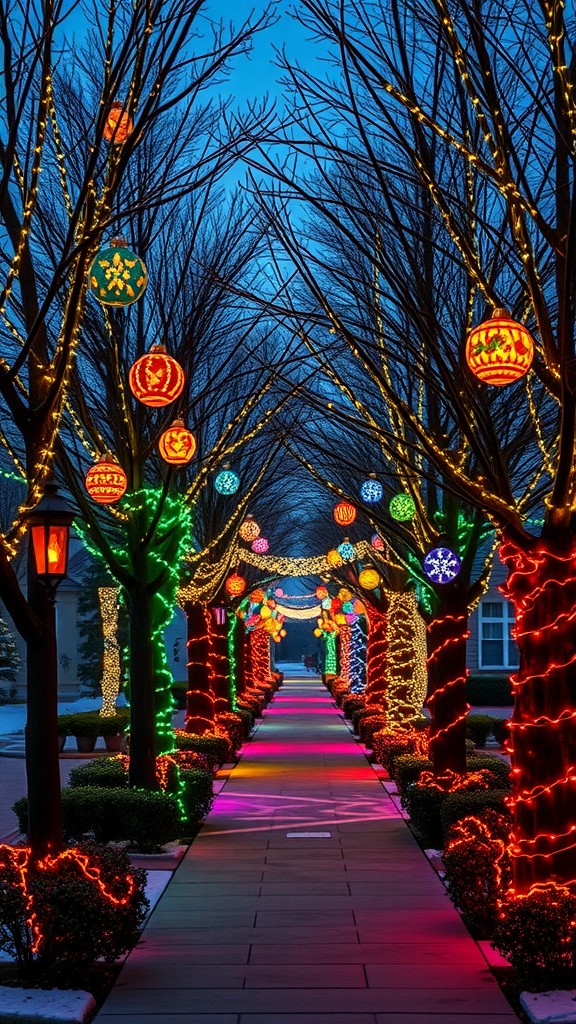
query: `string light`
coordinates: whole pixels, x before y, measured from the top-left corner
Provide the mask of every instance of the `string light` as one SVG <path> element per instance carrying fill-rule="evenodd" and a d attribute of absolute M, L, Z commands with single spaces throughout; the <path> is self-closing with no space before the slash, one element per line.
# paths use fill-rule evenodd
<path fill-rule="evenodd" d="M 118 587 L 98 587 L 98 594 L 103 636 L 103 657 L 101 687 L 102 693 L 102 707 L 100 713 L 103 717 L 114 715 L 116 710 L 116 700 L 120 690 L 122 675 L 121 669 L 120 648 L 117 637 L 118 629 Z"/>
<path fill-rule="evenodd" d="M 387 631 L 387 618 L 384 612 L 371 605 L 367 605 L 368 634 L 367 639 L 366 666 L 366 684 L 365 693 L 367 706 L 375 707 L 383 711 L 384 707 L 386 683 Z"/>
<path fill-rule="evenodd" d="M 337 642 L 335 633 L 325 633 L 324 636 L 325 647 L 324 670 L 325 674 L 330 675 L 336 675 L 338 667 L 337 654 Z"/>
<path fill-rule="evenodd" d="M 387 622 L 386 627 L 387 647 L 385 673 L 385 698 L 387 723 L 390 728 L 404 728 L 421 713 L 427 690 L 427 680 L 426 661 L 427 655 L 426 626 L 418 611 L 416 596 L 413 591 L 399 592 L 387 591 Z"/>
<path fill-rule="evenodd" d="M 186 714 L 185 727 L 187 732 L 194 732 L 201 735 L 213 730 L 215 713 L 210 659 L 209 655 L 210 637 L 210 613 L 206 604 L 198 602 L 190 602 L 186 604 L 187 627 L 187 663 L 188 685 L 186 696 Z"/>
<path fill-rule="evenodd" d="M 359 621 L 352 625 L 350 644 L 350 688 L 353 693 L 362 693 L 365 686 L 366 660 L 366 637 Z"/>

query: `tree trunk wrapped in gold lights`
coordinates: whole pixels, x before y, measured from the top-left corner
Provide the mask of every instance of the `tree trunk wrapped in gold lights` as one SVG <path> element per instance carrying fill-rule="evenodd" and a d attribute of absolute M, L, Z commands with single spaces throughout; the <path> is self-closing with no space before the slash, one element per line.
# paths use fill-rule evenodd
<path fill-rule="evenodd" d="M 416 597 L 413 591 L 398 592 L 388 591 L 387 632 L 387 652 L 385 668 L 385 704 L 388 728 L 406 728 L 421 711 L 426 695 L 427 684 L 426 663 L 426 626 L 418 611 Z"/>
<path fill-rule="evenodd" d="M 499 555 L 510 571 L 504 592 L 514 604 L 516 619 L 516 637 L 520 653 L 520 668 L 512 678 L 515 700 L 508 747 L 511 755 L 514 826 L 510 849 L 513 872 L 513 886 L 516 894 L 525 894 L 533 886 L 553 878 L 559 883 L 576 883 L 576 541 L 571 535 L 562 543 L 536 539 L 531 542 L 515 539 L 511 532 L 505 532 Z"/>

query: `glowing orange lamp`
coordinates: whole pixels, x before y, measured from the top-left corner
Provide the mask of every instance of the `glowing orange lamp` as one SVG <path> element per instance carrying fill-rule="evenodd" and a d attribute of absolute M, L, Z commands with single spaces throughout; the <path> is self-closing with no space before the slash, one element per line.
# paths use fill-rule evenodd
<path fill-rule="evenodd" d="M 468 335 L 466 346 L 466 360 L 471 371 L 482 382 L 496 386 L 504 386 L 522 378 L 528 371 L 532 363 L 534 352 L 534 342 L 530 334 L 523 325 L 513 320 L 507 310 L 496 308 L 491 318 L 476 326 Z"/>
<path fill-rule="evenodd" d="M 100 504 L 111 504 L 121 499 L 127 489 L 127 475 L 112 454 L 106 454 L 101 457 L 97 463 L 88 470 L 85 479 L 85 487 L 91 499 Z"/>
<path fill-rule="evenodd" d="M 356 508 L 350 503 L 345 501 L 341 501 L 334 507 L 333 516 L 336 523 L 340 526 L 344 527 L 353 523 L 356 518 L 357 512 Z"/>
<path fill-rule="evenodd" d="M 127 139 L 133 130 L 133 120 L 120 101 L 114 101 L 111 105 L 105 124 L 103 131 L 103 137 L 105 141 L 115 144 L 123 144 Z"/>
<path fill-rule="evenodd" d="M 148 353 L 138 359 L 132 366 L 129 373 L 129 386 L 136 399 L 150 407 L 163 407 L 175 401 L 181 394 L 184 388 L 185 378 L 183 369 L 175 359 L 167 354 L 166 348 L 162 345 L 154 345 Z"/>
<path fill-rule="evenodd" d="M 191 431 L 187 429 L 182 419 L 176 419 L 167 430 L 161 434 L 159 442 L 159 452 L 164 461 L 171 465 L 184 465 L 191 461 L 196 451 L 196 441 Z"/>

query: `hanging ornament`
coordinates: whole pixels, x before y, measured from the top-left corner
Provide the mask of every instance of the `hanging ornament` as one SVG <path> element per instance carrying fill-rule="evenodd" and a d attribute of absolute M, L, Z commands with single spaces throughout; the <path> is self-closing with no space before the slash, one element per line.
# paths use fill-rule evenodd
<path fill-rule="evenodd" d="M 230 596 L 235 597 L 241 596 L 246 589 L 246 579 L 235 572 L 226 579 L 225 586 L 226 591 Z"/>
<path fill-rule="evenodd" d="M 355 560 L 355 550 L 353 545 L 348 538 L 345 538 L 344 542 L 338 546 L 337 550 L 340 556 L 343 561 L 348 562 Z"/>
<path fill-rule="evenodd" d="M 416 513 L 416 505 L 411 495 L 402 492 L 395 495 L 391 500 L 389 504 L 389 511 L 392 518 L 400 522 L 404 522 L 412 520 Z"/>
<path fill-rule="evenodd" d="M 446 584 L 452 582 L 457 576 L 461 567 L 461 562 L 459 557 L 455 551 L 444 545 L 439 545 L 430 549 L 425 556 L 423 560 L 423 565 L 424 573 L 431 582 L 437 584 Z"/>
<path fill-rule="evenodd" d="M 269 543 L 267 539 L 261 536 L 260 536 L 252 541 L 251 546 L 252 551 L 259 554 L 265 554 L 269 549 Z"/>
<path fill-rule="evenodd" d="M 284 596 L 284 592 L 282 588 L 280 587 L 279 587 L 275 589 L 274 593 L 276 597 L 280 598 Z"/>
<path fill-rule="evenodd" d="M 334 519 L 339 526 L 347 526 L 353 523 L 357 514 L 357 510 L 351 503 L 344 501 L 340 502 L 334 507 L 333 514 Z"/>
<path fill-rule="evenodd" d="M 315 590 L 315 597 L 320 601 L 321 601 L 329 596 L 328 590 L 324 585 L 319 585 Z"/>
<path fill-rule="evenodd" d="M 249 594 L 249 600 L 254 604 L 260 604 L 264 601 L 265 597 L 264 591 L 260 588 L 257 588 Z"/>
<path fill-rule="evenodd" d="M 238 490 L 240 483 L 239 476 L 226 465 L 218 474 L 215 478 L 214 485 L 219 494 L 226 495 L 232 495 Z"/>
<path fill-rule="evenodd" d="M 378 534 L 373 534 L 371 540 L 371 545 L 374 550 L 385 551 L 386 546 L 384 541 L 382 537 Z"/>
<path fill-rule="evenodd" d="M 91 499 L 100 504 L 111 504 L 121 499 L 127 489 L 127 478 L 125 472 L 111 453 L 101 457 L 96 464 L 89 469 L 85 478 L 85 487 Z"/>
<path fill-rule="evenodd" d="M 485 383 L 497 386 L 507 385 L 523 377 L 530 368 L 534 353 L 534 342 L 530 334 L 523 325 L 513 320 L 507 310 L 496 308 L 491 318 L 476 326 L 468 335 L 466 346 L 466 359 L 469 367 L 473 374 Z"/>
<path fill-rule="evenodd" d="M 362 587 L 367 590 L 374 590 L 380 585 L 380 575 L 374 567 L 370 566 L 367 566 L 363 568 L 359 574 L 359 582 Z"/>
<path fill-rule="evenodd" d="M 333 567 L 338 567 L 343 564 L 343 560 L 338 550 L 336 549 L 332 549 L 327 553 L 326 557 L 328 564 Z"/>
<path fill-rule="evenodd" d="M 382 499 L 383 493 L 383 485 L 377 480 L 376 475 L 372 473 L 367 480 L 362 483 L 360 490 L 360 495 L 363 501 L 370 504 L 377 503 Z"/>
<path fill-rule="evenodd" d="M 126 306 L 138 300 L 144 293 L 148 280 L 146 267 L 142 259 L 129 249 L 123 238 L 113 238 L 109 247 L 102 249 L 95 258 L 90 268 L 88 279 L 90 292 L 101 304 L 113 306 Z"/>
<path fill-rule="evenodd" d="M 127 139 L 133 130 L 133 121 L 130 115 L 125 109 L 122 103 L 118 101 L 114 101 L 111 105 L 103 130 L 103 137 L 105 141 L 118 145 L 123 144 Z"/>
<path fill-rule="evenodd" d="M 241 539 L 247 542 L 251 542 L 260 536 L 260 527 L 251 515 L 248 515 L 247 517 L 241 525 L 238 532 Z"/>
<path fill-rule="evenodd" d="M 181 394 L 184 388 L 185 378 L 184 371 L 178 362 L 172 357 L 168 355 L 163 345 L 153 345 L 148 353 L 138 359 L 132 366 L 129 373 L 129 386 L 136 399 L 150 407 L 163 407 L 175 401 Z"/>
<path fill-rule="evenodd" d="M 349 589 L 345 587 L 341 587 L 338 592 L 338 599 L 343 602 L 348 601 L 352 599 L 352 593 Z"/>
<path fill-rule="evenodd" d="M 196 451 L 196 441 L 193 434 L 186 428 L 182 419 L 176 419 L 169 428 L 161 434 L 159 442 L 159 451 L 162 458 L 170 465 L 184 465 L 190 462 Z"/>

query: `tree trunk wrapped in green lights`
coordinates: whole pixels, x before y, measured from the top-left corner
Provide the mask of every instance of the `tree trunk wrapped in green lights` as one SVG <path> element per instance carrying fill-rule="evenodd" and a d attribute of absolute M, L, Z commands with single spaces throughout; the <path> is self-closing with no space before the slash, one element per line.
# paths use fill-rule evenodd
<path fill-rule="evenodd" d="M 520 668 L 512 678 L 515 700 L 509 741 L 512 769 L 512 803 L 514 826 L 510 850 L 512 862 L 514 891 L 518 894 L 526 893 L 533 886 L 553 878 L 559 883 L 576 883 L 576 542 L 573 536 L 547 541 L 538 538 L 529 543 L 505 532 L 500 549 L 501 559 L 510 571 L 504 592 L 514 604 L 516 618 L 516 637 L 520 654 Z"/>

